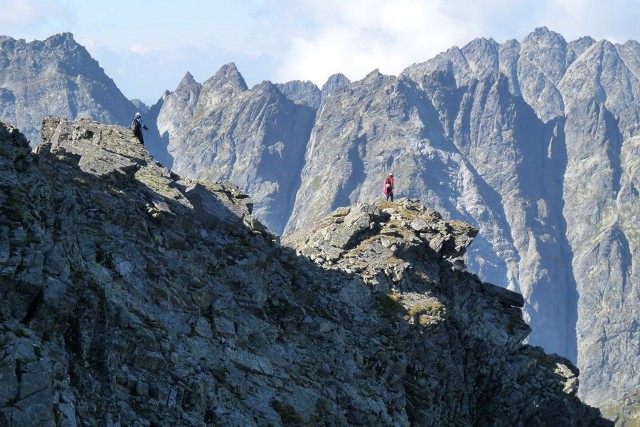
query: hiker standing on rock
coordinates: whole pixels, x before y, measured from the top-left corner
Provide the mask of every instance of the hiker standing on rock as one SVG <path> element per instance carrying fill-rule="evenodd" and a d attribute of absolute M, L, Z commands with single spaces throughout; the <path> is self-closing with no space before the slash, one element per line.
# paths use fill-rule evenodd
<path fill-rule="evenodd" d="M 141 115 L 138 111 L 133 118 L 130 128 L 133 130 L 135 136 L 139 139 L 140 143 L 144 145 L 143 135 L 142 133 L 142 129 L 147 130 L 149 129 L 142 123 L 141 116 Z"/>
<path fill-rule="evenodd" d="M 390 173 L 389 174 L 385 179 L 383 185 L 383 192 L 386 196 L 387 201 L 391 200 L 393 203 L 394 197 L 394 180 L 393 175 L 394 174 Z"/>

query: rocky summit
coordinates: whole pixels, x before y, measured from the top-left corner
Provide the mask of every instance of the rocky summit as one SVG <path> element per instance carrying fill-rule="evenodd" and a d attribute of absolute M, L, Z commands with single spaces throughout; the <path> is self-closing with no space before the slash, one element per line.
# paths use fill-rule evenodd
<path fill-rule="evenodd" d="M 566 426 L 611 424 L 577 398 L 578 370 L 565 358 L 544 353 L 541 348 L 523 344 L 531 329 L 522 319 L 522 295 L 487 283 L 465 270 L 462 258 L 478 231 L 465 223 L 444 220 L 438 212 L 424 208 L 418 200 L 361 204 L 339 209 L 314 225 L 280 240 L 252 216 L 252 200 L 232 185 L 181 178 L 153 159 L 128 129 L 83 119 L 75 122 L 47 116 L 42 123 L 41 143 L 33 153 L 24 135 L 9 125 L 0 127 L 0 426 L 116 426 L 389 425 Z"/>

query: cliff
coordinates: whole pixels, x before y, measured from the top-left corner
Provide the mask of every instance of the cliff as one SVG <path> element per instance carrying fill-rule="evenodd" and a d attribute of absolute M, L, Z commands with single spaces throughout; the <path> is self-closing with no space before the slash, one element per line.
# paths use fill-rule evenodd
<path fill-rule="evenodd" d="M 465 270 L 462 258 L 478 231 L 465 223 L 444 220 L 438 213 L 409 198 L 392 203 L 360 204 L 337 210 L 315 226 L 288 236 L 282 243 L 251 215 L 252 201 L 234 186 L 183 179 L 158 163 L 137 143 L 130 130 L 83 119 L 73 122 L 48 116 L 42 123 L 42 143 L 33 154 L 25 137 L 11 126 L 0 125 L 0 350 L 0 425 L 238 425 L 610 425 L 577 398 L 578 371 L 568 360 L 523 343 L 531 329 L 522 319 L 523 296 L 485 282 Z"/>

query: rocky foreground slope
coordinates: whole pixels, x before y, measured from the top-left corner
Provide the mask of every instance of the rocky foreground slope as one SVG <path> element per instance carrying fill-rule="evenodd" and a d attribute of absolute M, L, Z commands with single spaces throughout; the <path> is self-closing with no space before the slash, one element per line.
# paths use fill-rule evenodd
<path fill-rule="evenodd" d="M 466 224 L 444 221 L 439 214 L 408 198 L 392 204 L 364 204 L 338 210 L 306 234 L 292 235 L 285 246 L 251 216 L 251 200 L 230 185 L 184 180 L 153 160 L 128 129 L 84 120 L 73 122 L 49 117 L 43 121 L 41 146 L 31 154 L 26 138 L 13 127 L 0 125 L 0 426 L 144 425 L 607 425 L 598 412 L 576 398 L 578 370 L 567 360 L 521 343 L 531 330 L 522 319 L 522 296 L 483 282 L 465 270 L 460 260 L 477 231 Z"/>

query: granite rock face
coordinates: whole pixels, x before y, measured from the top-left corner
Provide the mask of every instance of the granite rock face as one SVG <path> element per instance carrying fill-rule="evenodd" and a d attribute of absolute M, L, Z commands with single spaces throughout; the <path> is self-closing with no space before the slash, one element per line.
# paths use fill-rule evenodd
<path fill-rule="evenodd" d="M 216 100 L 210 114 L 190 114 L 191 122 L 180 133 L 170 131 L 179 121 L 163 121 L 175 159 L 184 175 L 230 179 L 254 197 L 257 215 L 279 235 L 310 227 L 336 208 L 380 200 L 382 181 L 388 172 L 396 174 L 396 196 L 416 198 L 451 220 L 461 220 L 481 231 L 466 255 L 467 266 L 484 280 L 518 292 L 525 297 L 525 317 L 533 330 L 529 341 L 577 362 L 583 373 L 582 397 L 599 404 L 638 390 L 639 305 L 637 207 L 639 182 L 637 177 L 640 105 L 640 44 L 634 41 L 618 44 L 586 37 L 569 42 L 555 32 L 540 27 L 521 41 L 511 40 L 501 44 L 489 39 L 476 39 L 462 48 L 454 47 L 423 63 L 410 66 L 398 76 L 385 76 L 375 70 L 361 80 L 352 82 L 340 73 L 330 78 L 319 93 L 301 82 L 279 85 L 266 93 L 267 82 L 250 90 L 239 88 L 234 95 L 206 97 Z M 267 179 L 272 188 L 296 192 L 277 215 L 273 213 L 273 198 L 255 184 L 267 181 L 251 164 L 260 161 L 274 142 L 267 142 L 251 120 L 244 129 L 235 126 L 256 115 L 236 108 L 241 102 L 268 103 L 274 111 L 282 111 L 275 89 L 292 102 L 312 109 L 308 132 L 290 133 L 284 145 L 304 150 L 286 161 L 287 180 Z M 233 122 L 232 133 L 253 150 L 240 153 L 210 129 L 230 129 Z M 278 117 L 278 126 L 286 129 L 301 121 L 293 114 Z M 181 86 L 166 99 L 186 99 L 189 92 Z M 223 110 L 234 120 L 200 121 L 193 118 L 223 116 Z M 169 116 L 183 110 L 165 105 L 160 115 Z M 220 152 L 218 166 L 212 145 Z"/>
<path fill-rule="evenodd" d="M 160 135 L 168 135 L 168 152 L 173 158 L 173 171 L 196 179 L 205 178 L 233 182 L 260 202 L 256 204 L 256 215 L 273 230 L 283 230 L 293 207 L 308 137 L 315 118 L 315 110 L 301 101 L 297 103 L 289 99 L 273 83 L 265 82 L 249 90 L 234 64 L 227 64 L 214 76 L 202 84 L 197 83 L 190 74 L 186 75 L 176 90 L 167 96 L 159 112 L 157 124 Z M 305 93 L 302 99 L 309 98 L 313 102 L 311 95 Z"/>
<path fill-rule="evenodd" d="M 0 125 L 0 377 L 0 425 L 48 426 L 103 425 L 247 426 L 254 425 L 611 425 L 576 397 L 579 371 L 568 360 L 522 343 L 531 329 L 522 319 L 523 296 L 485 282 L 465 270 L 463 256 L 478 230 L 462 222 L 450 221 L 412 199 L 356 205 L 339 209 L 309 230 L 292 233 L 283 244 L 251 215 L 252 201 L 234 186 L 182 178 L 152 159 L 127 128 L 49 117 L 42 124 L 42 143 L 33 154 L 25 137 L 13 127 Z"/>
<path fill-rule="evenodd" d="M 541 27 L 521 42 L 511 42 L 501 46 L 491 41 L 475 42 L 458 51 L 451 51 L 427 63 L 409 68 L 404 74 L 418 80 L 430 70 L 451 75 L 459 90 L 465 92 L 465 82 L 496 82 L 492 88 L 469 97 L 471 104 L 467 120 L 464 113 L 466 103 L 444 102 L 438 110 L 450 111 L 449 116 L 457 115 L 451 138 L 482 179 L 502 202 L 491 205 L 505 210 L 503 216 L 487 221 L 477 214 L 469 222 L 478 226 L 482 235 L 487 227 L 500 231 L 490 241 L 494 248 L 508 248 L 507 266 L 510 288 L 520 290 L 528 304 L 528 317 L 533 328 L 549 336 L 532 336 L 533 341 L 576 359 L 583 374 L 581 393 L 589 402 L 602 403 L 638 389 L 637 349 L 640 344 L 637 279 L 638 237 L 633 224 L 637 215 L 637 163 L 638 125 L 640 82 L 638 75 L 639 43 L 631 41 L 621 45 L 585 38 L 568 43 L 557 34 Z M 484 66 L 479 66 L 479 58 L 485 58 Z"/>
<path fill-rule="evenodd" d="M 37 40 L 29 43 L 22 39 L 16 40 L 10 37 L 0 36 L 0 120 L 14 124 L 24 133 L 34 147 L 40 140 L 39 130 L 42 117 L 49 115 L 63 116 L 69 119 L 85 117 L 112 124 L 127 126 L 138 108 L 122 94 L 113 81 L 90 55 L 85 48 L 76 42 L 71 33 L 61 33 L 41 41 Z"/>

